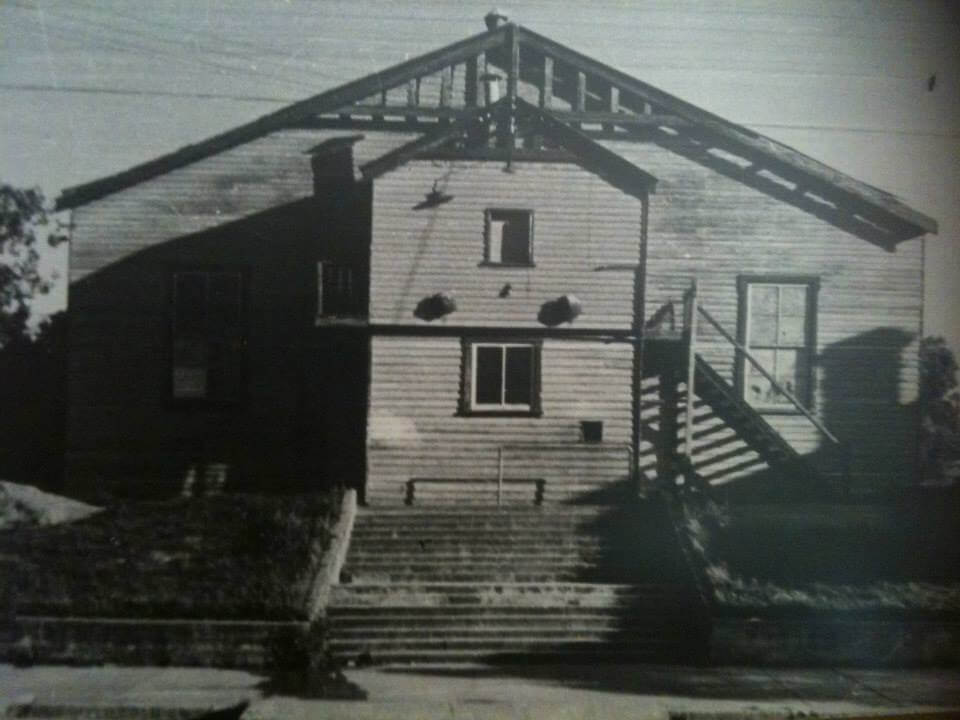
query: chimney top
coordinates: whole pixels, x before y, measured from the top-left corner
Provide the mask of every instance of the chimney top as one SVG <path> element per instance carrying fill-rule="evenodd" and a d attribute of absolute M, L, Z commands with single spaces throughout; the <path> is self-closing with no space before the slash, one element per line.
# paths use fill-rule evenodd
<path fill-rule="evenodd" d="M 485 15 L 484 20 L 488 30 L 493 30 L 507 22 L 508 18 L 500 9 L 495 7 Z"/>

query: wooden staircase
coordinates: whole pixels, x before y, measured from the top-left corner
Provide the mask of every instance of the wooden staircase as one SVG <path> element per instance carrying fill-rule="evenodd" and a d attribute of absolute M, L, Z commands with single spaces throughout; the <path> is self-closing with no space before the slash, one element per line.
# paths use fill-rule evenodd
<path fill-rule="evenodd" d="M 785 472 L 797 479 L 817 480 L 817 472 L 752 406 L 741 398 L 734 387 L 723 378 L 711 365 L 698 355 L 695 361 L 695 395 L 706 403 L 725 424 L 734 430 L 747 446 L 752 450 L 770 467 L 781 473 Z"/>
<path fill-rule="evenodd" d="M 660 396 L 657 441 L 660 454 L 672 458 L 670 473 L 705 488 L 742 479 L 749 476 L 775 478 L 781 490 L 818 493 L 818 497 L 842 490 L 849 475 L 849 447 L 830 432 L 823 422 L 777 381 L 738 340 L 731 335 L 698 301 L 697 284 L 695 280 L 683 298 L 683 330 L 657 345 L 658 351 L 649 355 L 647 372 L 660 377 Z M 783 404 L 814 427 L 823 441 L 816 467 L 806 456 L 800 454 L 762 414 L 742 397 L 739 391 L 698 353 L 698 321 L 701 317 L 722 338 L 787 401 Z M 672 331 L 672 302 L 656 313 L 653 320 L 669 317 Z M 820 468 L 829 468 L 830 482 Z M 705 428 L 707 418 L 713 422 L 713 428 Z"/>
<path fill-rule="evenodd" d="M 327 613 L 331 629 L 330 652 L 347 662 L 456 662 L 486 660 L 614 660 L 681 661 L 695 659 L 704 653 L 702 613 L 662 508 L 602 506 L 476 506 L 455 508 L 432 507 L 360 511 L 340 585 L 334 587 Z"/>

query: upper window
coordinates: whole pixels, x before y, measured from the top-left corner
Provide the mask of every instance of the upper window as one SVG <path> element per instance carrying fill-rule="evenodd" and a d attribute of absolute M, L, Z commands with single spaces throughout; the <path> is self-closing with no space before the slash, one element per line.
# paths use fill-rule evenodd
<path fill-rule="evenodd" d="M 809 406 L 812 398 L 812 361 L 814 346 L 817 280 L 809 278 L 741 277 L 740 296 L 741 338 L 748 351 L 779 385 L 805 406 Z M 740 357 L 740 377 L 744 398 L 754 407 L 770 410 L 795 410 L 794 406 L 784 393 L 745 358 Z"/>
<path fill-rule="evenodd" d="M 186 270 L 173 273 L 172 359 L 171 384 L 173 398 L 183 400 L 235 401 L 239 399 L 243 386 L 244 350 L 242 272 L 229 270 Z"/>
<path fill-rule="evenodd" d="M 355 316 L 362 315 L 361 298 L 353 267 L 345 264 L 329 262 L 319 262 L 318 267 L 318 314 L 329 316 Z"/>
<path fill-rule="evenodd" d="M 472 342 L 465 345 L 465 412 L 478 412 L 538 414 L 540 410 L 540 344 L 527 342 Z"/>
<path fill-rule="evenodd" d="M 486 214 L 486 244 L 485 263 L 500 265 L 527 266 L 533 264 L 533 214 L 532 210 L 508 209 L 487 209 Z"/>

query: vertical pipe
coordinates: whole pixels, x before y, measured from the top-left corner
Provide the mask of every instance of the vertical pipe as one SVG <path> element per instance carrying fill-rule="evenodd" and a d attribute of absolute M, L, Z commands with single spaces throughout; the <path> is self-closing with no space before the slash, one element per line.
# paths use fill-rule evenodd
<path fill-rule="evenodd" d="M 688 313 L 688 330 L 689 336 L 687 344 L 688 348 L 687 367 L 685 430 L 685 453 L 692 466 L 693 458 L 692 440 L 693 436 L 693 419 L 695 386 L 696 352 L 698 286 L 698 279 L 694 278 L 691 285 Z"/>
<path fill-rule="evenodd" d="M 641 493 L 639 461 L 643 436 L 641 409 L 641 403 L 645 359 L 646 279 L 648 218 L 649 212 L 649 196 L 645 193 L 641 203 L 640 232 L 638 240 L 638 263 L 633 275 L 633 315 L 632 328 L 633 340 L 631 409 L 632 413 L 631 444 L 630 450 L 631 460 L 630 471 L 636 492 Z"/>
<path fill-rule="evenodd" d="M 440 74 L 441 80 L 440 94 L 439 103 L 440 107 L 449 107 L 451 104 L 451 97 L 453 85 L 454 66 L 448 66 L 442 70 Z"/>

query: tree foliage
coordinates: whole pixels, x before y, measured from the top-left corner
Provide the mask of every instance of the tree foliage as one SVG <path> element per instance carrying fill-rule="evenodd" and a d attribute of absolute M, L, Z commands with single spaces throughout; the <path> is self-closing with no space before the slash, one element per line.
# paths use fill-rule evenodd
<path fill-rule="evenodd" d="M 55 219 L 40 190 L 36 188 L 22 189 L 3 183 L 0 186 L 0 349 L 26 333 L 31 301 L 35 296 L 49 291 L 51 281 L 40 273 L 40 248 L 42 242 L 54 247 L 67 239 L 64 227 Z"/>
<path fill-rule="evenodd" d="M 957 379 L 958 366 L 954 354 L 942 337 L 927 337 L 920 343 L 920 398 L 922 406 L 921 454 L 925 477 L 943 479 L 953 475 L 960 461 L 960 396 Z"/>

